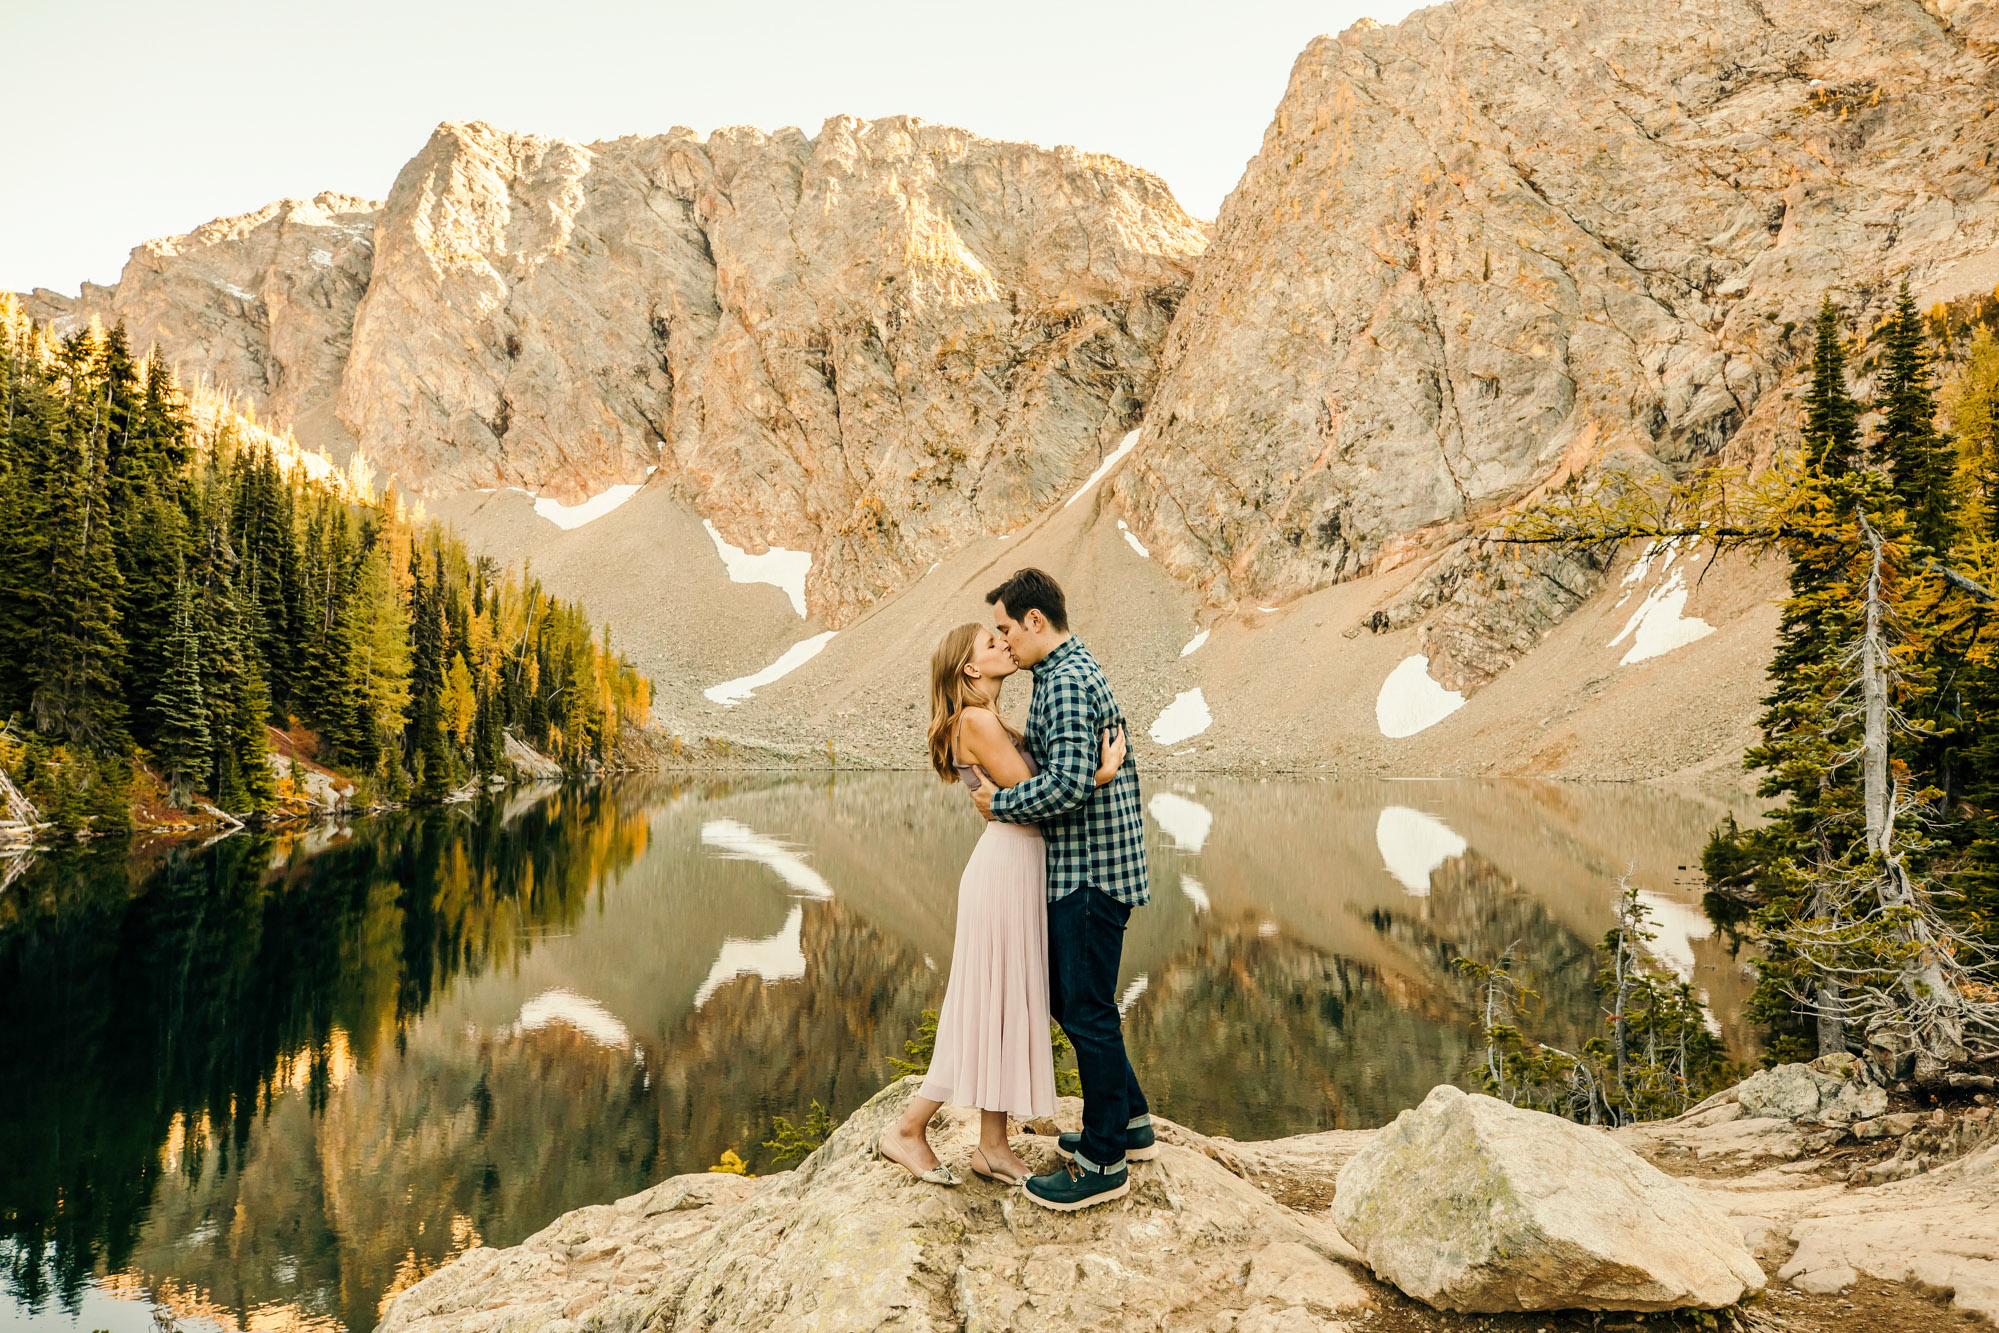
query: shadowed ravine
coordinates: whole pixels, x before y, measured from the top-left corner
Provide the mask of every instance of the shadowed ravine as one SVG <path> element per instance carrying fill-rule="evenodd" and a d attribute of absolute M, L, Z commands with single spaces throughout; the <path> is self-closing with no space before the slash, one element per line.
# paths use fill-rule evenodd
<path fill-rule="evenodd" d="M 239 835 L 203 849 L 141 852 L 108 843 L 46 856 L 0 899 L 0 1058 L 12 1094 L 0 1106 L 0 1197 L 6 1280 L 0 1327 L 143 1328 L 149 1298 L 197 1320 L 372 1328 L 388 1295 L 473 1244 L 513 1245 L 565 1210 L 618 1197 L 736 1150 L 762 1171 L 771 1115 L 800 1116 L 816 1098 L 841 1117 L 872 1095 L 949 972 L 957 873 L 978 831 L 959 794 L 920 774 L 687 787 L 642 781 L 517 793 L 440 812 L 386 816 L 297 840 Z M 1720 809 L 1653 789 L 1520 785 L 1198 781 L 1154 787 L 1150 798 L 1155 904 L 1134 917 L 1121 981 L 1133 1054 L 1165 1115 L 1241 1139 L 1382 1124 L 1442 1079 L 1471 1084 L 1472 1009 L 1452 956 L 1491 957 L 1517 941 L 1547 1006 L 1537 1021 L 1549 1041 L 1577 1042 L 1598 1022 L 1589 946 L 1608 924 L 1613 878 L 1627 867 L 1663 907 L 1662 961 L 1687 963 L 1734 1041 L 1741 975 L 1675 882 Z"/>

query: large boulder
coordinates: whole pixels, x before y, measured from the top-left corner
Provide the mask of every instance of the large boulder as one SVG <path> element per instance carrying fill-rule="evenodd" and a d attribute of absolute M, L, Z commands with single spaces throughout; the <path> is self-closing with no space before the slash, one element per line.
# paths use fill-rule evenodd
<path fill-rule="evenodd" d="M 1745 1117 L 1814 1121 L 1830 1125 L 1844 1125 L 1882 1114 L 1887 1108 L 1887 1093 L 1879 1086 L 1863 1080 L 1859 1063 L 1851 1056 L 1837 1055 L 1823 1057 L 1809 1064 L 1788 1064 L 1758 1071 L 1740 1084 L 1735 1097 Z"/>
<path fill-rule="evenodd" d="M 1441 1085 L 1416 1109 L 1405 1112 L 1341 1170 L 1331 1218 L 1379 1277 L 1439 1309 L 1492 1312 L 1573 1308 L 1636 1310 L 1724 1307 L 1763 1285 L 1763 1273 L 1725 1216 L 1600 1131 Z"/>

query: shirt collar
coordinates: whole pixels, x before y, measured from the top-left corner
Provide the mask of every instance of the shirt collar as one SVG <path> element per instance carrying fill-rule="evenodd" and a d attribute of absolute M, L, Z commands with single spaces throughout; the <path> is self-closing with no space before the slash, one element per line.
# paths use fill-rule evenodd
<path fill-rule="evenodd" d="M 1031 668 L 1031 672 L 1038 677 L 1044 669 L 1052 668 L 1076 652 L 1082 650 L 1083 646 L 1079 638 L 1072 634 Z"/>

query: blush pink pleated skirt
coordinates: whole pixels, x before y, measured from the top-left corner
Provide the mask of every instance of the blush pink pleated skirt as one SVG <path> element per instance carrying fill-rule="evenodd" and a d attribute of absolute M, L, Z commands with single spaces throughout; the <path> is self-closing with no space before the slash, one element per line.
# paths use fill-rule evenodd
<path fill-rule="evenodd" d="M 932 1060 L 918 1095 L 941 1103 L 1009 1113 L 1021 1119 L 1052 1115 L 1056 1099 L 1050 1036 L 1044 842 L 1037 828 L 991 821 L 982 834 L 961 877 L 953 957 Z"/>

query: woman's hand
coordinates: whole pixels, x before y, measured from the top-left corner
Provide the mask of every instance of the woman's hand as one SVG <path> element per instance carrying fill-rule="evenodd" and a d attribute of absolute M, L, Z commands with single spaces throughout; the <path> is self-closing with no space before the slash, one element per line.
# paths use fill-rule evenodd
<path fill-rule="evenodd" d="M 993 795 L 997 789 L 989 776 L 977 765 L 973 765 L 973 780 L 966 784 L 968 792 L 976 811 L 988 822 L 992 822 L 993 818 L 990 808 Z"/>
<path fill-rule="evenodd" d="M 1112 781 L 1126 757 L 1127 747 L 1124 727 L 1108 728 L 1103 732 L 1100 762 L 1094 777 L 1095 785 L 1102 786 Z"/>

